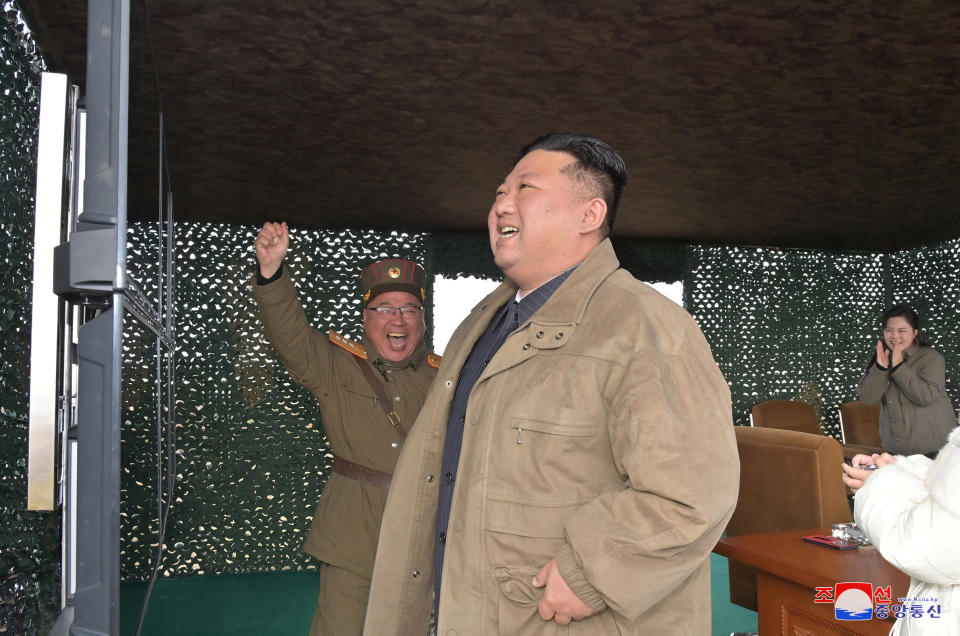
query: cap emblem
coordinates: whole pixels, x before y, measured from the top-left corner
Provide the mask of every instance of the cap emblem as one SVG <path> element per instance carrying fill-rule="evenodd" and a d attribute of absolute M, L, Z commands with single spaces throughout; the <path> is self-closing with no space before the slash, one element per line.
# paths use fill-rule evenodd
<path fill-rule="evenodd" d="M 387 273 L 389 277 L 395 279 L 400 277 L 401 273 L 400 269 L 397 267 L 392 267 L 388 269 Z"/>

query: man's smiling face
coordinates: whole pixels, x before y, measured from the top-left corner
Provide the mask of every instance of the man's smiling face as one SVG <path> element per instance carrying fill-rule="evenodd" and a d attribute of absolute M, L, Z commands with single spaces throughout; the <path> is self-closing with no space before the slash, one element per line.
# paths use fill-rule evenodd
<path fill-rule="evenodd" d="M 405 317 L 400 311 L 381 313 L 376 311 L 376 307 L 388 307 L 392 308 L 413 307 L 421 308 L 421 304 L 417 297 L 407 292 L 391 291 L 378 294 L 363 311 L 363 327 L 365 336 L 374 346 L 381 357 L 393 362 L 399 362 L 410 356 L 419 345 L 425 332 L 425 323 L 422 309 L 414 316 Z"/>
<path fill-rule="evenodd" d="M 583 208 L 590 199 L 564 170 L 577 160 L 567 153 L 542 150 L 535 150 L 521 158 L 497 190 L 496 197 L 487 218 L 491 248 L 497 265 L 509 279 L 525 291 L 532 289 L 565 270 L 577 261 L 573 254 L 579 234 L 578 225 Z"/>

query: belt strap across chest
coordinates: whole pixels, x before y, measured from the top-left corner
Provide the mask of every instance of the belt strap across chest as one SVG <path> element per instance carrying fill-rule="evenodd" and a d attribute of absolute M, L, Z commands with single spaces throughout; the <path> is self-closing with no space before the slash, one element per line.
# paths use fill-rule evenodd
<path fill-rule="evenodd" d="M 391 401 L 383 385 L 376 376 L 369 363 L 362 359 L 354 356 L 353 359 L 359 367 L 368 383 L 376 395 L 380 405 L 392 427 L 395 429 L 403 440 L 406 436 L 406 432 L 403 427 L 399 415 L 391 407 Z"/>

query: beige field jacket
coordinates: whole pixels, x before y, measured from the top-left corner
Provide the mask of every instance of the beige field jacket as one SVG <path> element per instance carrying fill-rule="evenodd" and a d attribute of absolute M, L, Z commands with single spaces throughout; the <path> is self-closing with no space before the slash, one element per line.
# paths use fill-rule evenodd
<path fill-rule="evenodd" d="M 603 241 L 528 322 L 510 335 L 477 381 L 468 404 L 462 450 L 447 539 L 438 634 L 466 636 L 505 634 L 705 634 L 710 632 L 709 556 L 737 500 L 739 469 L 728 388 L 697 325 L 685 311 L 620 269 L 609 241 Z M 435 382 L 399 460 L 384 519 L 364 633 L 368 636 L 418 636 L 426 633 L 432 602 L 436 509 L 447 414 L 462 365 L 496 310 L 516 293 L 516 287 L 506 282 L 475 307 L 453 335 Z M 562 629 L 540 619 L 535 608 L 542 592 L 530 584 L 535 572 L 554 557 L 571 589 L 599 613 Z"/>

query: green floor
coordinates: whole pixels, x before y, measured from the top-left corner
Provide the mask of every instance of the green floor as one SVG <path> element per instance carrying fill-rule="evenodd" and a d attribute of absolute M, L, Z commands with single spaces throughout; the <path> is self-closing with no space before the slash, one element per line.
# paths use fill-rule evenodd
<path fill-rule="evenodd" d="M 308 635 L 317 596 L 319 577 L 317 572 L 283 572 L 189 577 L 159 580 L 155 585 L 141 636 L 179 635 L 242 636 L 251 635 Z M 146 585 L 137 583 L 121 584 L 120 636 L 134 635 Z"/>
<path fill-rule="evenodd" d="M 729 598 L 727 558 L 711 553 L 712 620 L 712 636 L 727 636 L 734 632 L 753 632 L 757 631 L 758 622 L 757 613 L 730 603 Z"/>
<path fill-rule="evenodd" d="M 146 636 L 175 635 L 217 636 L 272 635 L 307 635 L 318 590 L 319 576 L 314 572 L 287 572 L 281 573 L 203 576 L 159 580 L 155 586 L 142 634 Z M 713 636 L 726 636 L 735 631 L 755 631 L 757 627 L 757 613 L 729 604 L 727 586 L 727 563 L 725 558 L 711 554 L 713 610 Z M 145 584 L 128 583 L 121 587 L 121 635 L 126 636 L 134 633 L 145 589 Z"/>

